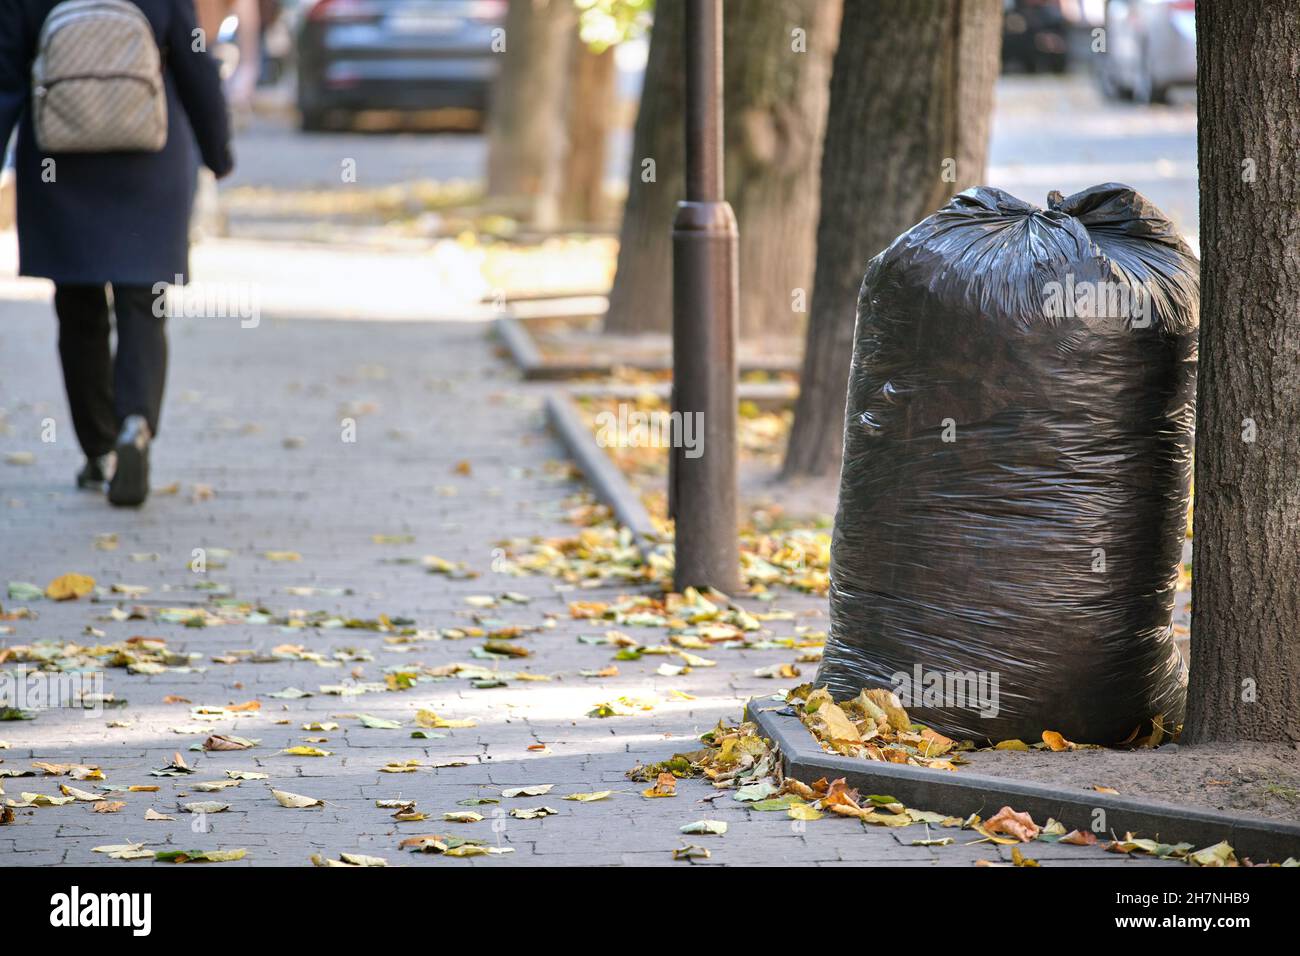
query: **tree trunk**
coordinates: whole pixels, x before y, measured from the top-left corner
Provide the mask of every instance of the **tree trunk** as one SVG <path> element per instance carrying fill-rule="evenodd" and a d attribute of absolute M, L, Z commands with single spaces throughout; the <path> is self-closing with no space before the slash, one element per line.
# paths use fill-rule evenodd
<path fill-rule="evenodd" d="M 618 260 L 604 327 L 608 333 L 667 332 L 671 326 L 671 252 L 670 229 L 678 200 L 684 198 L 684 144 L 683 113 L 685 89 L 683 41 L 685 0 L 661 0 L 656 6 L 639 108 L 635 125 L 627 195 L 620 232 Z"/>
<path fill-rule="evenodd" d="M 857 296 L 867 262 L 902 232 L 943 205 L 955 193 L 984 180 L 994 83 L 1000 66 L 1001 4 L 998 0 L 899 0 L 888 3 L 846 3 L 831 83 L 829 112 L 821 168 L 821 214 L 817 232 L 817 261 L 799 397 L 783 472 L 784 478 L 833 474 L 840 466 L 846 394 L 853 340 Z"/>
<path fill-rule="evenodd" d="M 1300 142 L 1300 21 L 1291 7 L 1268 0 L 1239 0 L 1233 4 L 1197 3 L 1201 269 L 1201 317 L 1196 451 L 1191 669 L 1185 738 L 1191 743 L 1218 740 L 1300 741 L 1300 452 L 1300 258 L 1300 184 L 1297 177 L 1297 146 Z"/>
<path fill-rule="evenodd" d="M 571 0 L 510 0 L 505 25 L 506 46 L 493 91 L 488 120 L 488 194 L 500 208 L 539 228 L 553 228 L 557 223 L 562 161 L 565 147 L 565 98 L 570 47 L 576 32 L 576 8 Z"/>
<path fill-rule="evenodd" d="M 726 185 L 740 229 L 740 327 L 742 336 L 802 333 L 812 284 L 819 200 L 817 181 L 829 96 L 829 83 L 841 12 L 841 3 L 816 0 L 774 2 L 767 0 L 728 3 L 725 78 L 728 97 L 726 119 Z"/>
<path fill-rule="evenodd" d="M 742 337 L 799 332 L 812 276 L 818 195 L 815 184 L 828 98 L 829 70 L 838 31 L 839 0 L 729 0 L 724 21 L 724 105 L 727 197 L 735 210 L 740 232 L 740 332 Z M 658 3 L 636 133 L 618 267 L 605 328 L 611 332 L 666 331 L 671 327 L 670 230 L 677 201 L 684 197 L 682 129 L 684 102 L 681 44 L 682 0 Z M 656 182 L 644 182 L 643 159 L 654 158 Z"/>
<path fill-rule="evenodd" d="M 567 106 L 567 151 L 562 170 L 560 214 L 564 222 L 590 224 L 603 222 L 606 212 L 604 196 L 604 172 L 607 150 L 607 141 L 616 105 L 614 47 L 609 47 L 599 53 L 593 52 L 588 45 L 575 38 L 572 45 Z"/>

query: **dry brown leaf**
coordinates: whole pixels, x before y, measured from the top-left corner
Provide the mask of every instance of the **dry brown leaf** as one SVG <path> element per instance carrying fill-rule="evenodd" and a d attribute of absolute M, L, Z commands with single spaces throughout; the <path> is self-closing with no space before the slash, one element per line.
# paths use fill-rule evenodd
<path fill-rule="evenodd" d="M 1005 806 L 991 818 L 985 822 L 984 827 L 990 833 L 1005 833 L 1017 838 L 1022 842 L 1027 842 L 1036 838 L 1040 830 L 1028 813 L 1014 811 L 1010 806 Z"/>
<path fill-rule="evenodd" d="M 657 776 L 654 786 L 643 791 L 643 796 L 649 798 L 660 798 L 676 796 L 677 778 L 670 772 L 660 772 Z"/>

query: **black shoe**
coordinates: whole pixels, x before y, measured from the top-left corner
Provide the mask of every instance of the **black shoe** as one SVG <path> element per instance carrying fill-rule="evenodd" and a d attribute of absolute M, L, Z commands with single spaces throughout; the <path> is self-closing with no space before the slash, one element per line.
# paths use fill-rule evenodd
<path fill-rule="evenodd" d="M 138 506 L 145 501 L 149 488 L 149 445 L 152 438 L 152 433 L 144 417 L 139 415 L 130 415 L 125 419 L 115 447 L 116 465 L 108 490 L 108 500 L 115 506 Z"/>
<path fill-rule="evenodd" d="M 77 487 L 84 490 L 104 491 L 104 483 L 108 480 L 110 456 L 106 454 L 101 456 L 89 457 L 76 479 Z"/>

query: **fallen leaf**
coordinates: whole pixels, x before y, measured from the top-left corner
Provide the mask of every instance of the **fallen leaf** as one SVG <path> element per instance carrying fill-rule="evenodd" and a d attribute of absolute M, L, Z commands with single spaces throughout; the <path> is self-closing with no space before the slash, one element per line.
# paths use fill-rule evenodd
<path fill-rule="evenodd" d="M 823 813 L 810 804 L 801 803 L 792 805 L 787 809 L 788 816 L 793 819 L 805 821 L 809 821 L 821 819 L 823 817 Z"/>
<path fill-rule="evenodd" d="M 1040 867 L 1038 861 L 1027 857 L 1023 855 L 1019 847 L 1013 847 L 1011 852 L 1013 864 L 1018 867 Z"/>
<path fill-rule="evenodd" d="M 660 772 L 657 777 L 655 784 L 651 787 L 644 790 L 642 795 L 647 798 L 663 798 L 676 796 L 677 779 L 671 772 Z"/>
<path fill-rule="evenodd" d="M 131 843 L 127 844 L 106 845 L 93 848 L 91 852 L 104 853 L 113 859 L 126 860 L 151 859 L 155 857 L 155 852 L 143 849 L 144 843 Z"/>
<path fill-rule="evenodd" d="M 200 801 L 184 804 L 182 807 L 186 812 L 207 814 L 223 812 L 229 809 L 231 805 L 213 801 Z"/>
<path fill-rule="evenodd" d="M 1237 863 L 1233 847 L 1224 841 L 1189 854 L 1188 859 L 1196 865 L 1206 867 L 1218 867 L 1233 866 Z"/>
<path fill-rule="evenodd" d="M 58 601 L 76 599 L 91 593 L 95 585 L 95 579 L 86 575 L 74 573 L 69 573 L 56 578 L 48 584 L 45 591 L 46 597 Z"/>
<path fill-rule="evenodd" d="M 186 863 L 193 862 L 231 862 L 243 859 L 247 855 L 247 850 L 242 848 L 231 850 L 215 850 L 211 851 L 195 850 L 160 851 L 153 855 L 155 860 L 161 862 Z"/>
<path fill-rule="evenodd" d="M 709 849 L 696 845 L 688 844 L 673 850 L 673 856 L 674 860 L 686 860 L 698 858 L 701 859 L 707 859 L 712 855 Z"/>
<path fill-rule="evenodd" d="M 679 831 L 684 834 L 701 835 L 724 835 L 727 831 L 728 825 L 725 821 L 709 820 L 700 820 L 682 826 Z"/>
<path fill-rule="evenodd" d="M 402 726 L 400 722 L 382 718 L 367 714 L 358 714 L 357 716 L 364 727 L 371 729 L 398 729 Z"/>
<path fill-rule="evenodd" d="M 298 745 L 282 750 L 281 753 L 286 755 L 316 757 L 323 757 L 330 756 L 332 752 L 311 746 Z"/>
<path fill-rule="evenodd" d="M 543 806 L 527 809 L 521 808 L 515 808 L 510 811 L 510 816 L 518 819 L 529 820 L 557 814 L 559 812 L 552 808 Z"/>
<path fill-rule="evenodd" d="M 1009 806 L 1005 806 L 984 823 L 984 829 L 989 833 L 1007 833 L 1024 843 L 1034 839 L 1038 834 L 1040 829 L 1034 822 L 1029 814 L 1012 810 Z"/>
<path fill-rule="evenodd" d="M 548 794 L 553 788 L 554 784 L 546 784 L 544 785 L 534 785 L 511 788 L 502 790 L 502 797 L 509 799 L 524 796 L 536 796 Z"/>
<path fill-rule="evenodd" d="M 272 788 L 271 793 L 281 807 L 297 809 L 324 806 L 324 801 L 314 798 Z"/>
<path fill-rule="evenodd" d="M 1060 752 L 1074 749 L 1075 745 L 1071 742 L 1066 740 L 1062 735 L 1054 731 L 1043 731 L 1042 736 L 1043 742 L 1054 752 Z"/>

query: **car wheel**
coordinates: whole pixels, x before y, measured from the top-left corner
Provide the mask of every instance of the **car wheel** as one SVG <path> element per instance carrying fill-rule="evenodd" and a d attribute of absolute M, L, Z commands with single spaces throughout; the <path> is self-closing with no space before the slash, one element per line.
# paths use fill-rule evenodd
<path fill-rule="evenodd" d="M 1097 78 L 1100 91 L 1105 99 L 1113 101 L 1126 101 L 1132 98 L 1131 91 L 1117 81 L 1109 69 L 1103 67 L 1098 71 Z"/>
<path fill-rule="evenodd" d="M 1144 50 L 1141 63 L 1134 81 L 1133 92 L 1133 99 L 1137 102 L 1143 104 L 1163 104 L 1168 102 L 1168 88 L 1157 83 L 1152 73 L 1149 60 L 1149 54 Z"/>

